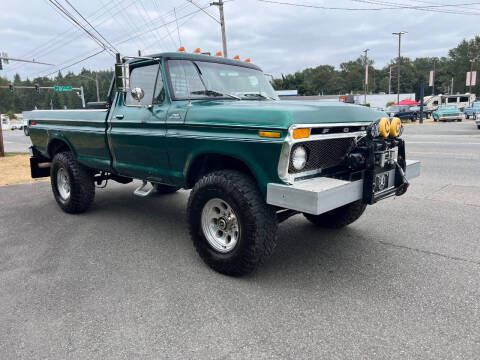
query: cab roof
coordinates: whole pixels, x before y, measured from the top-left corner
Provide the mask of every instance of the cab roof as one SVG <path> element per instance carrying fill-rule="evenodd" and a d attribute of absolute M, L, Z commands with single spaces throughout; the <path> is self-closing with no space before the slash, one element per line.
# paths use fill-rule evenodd
<path fill-rule="evenodd" d="M 189 60 L 198 61 L 203 61 L 212 62 L 244 67 L 262 71 L 257 65 L 243 61 L 230 59 L 218 56 L 214 56 L 201 54 L 195 54 L 183 52 L 163 52 L 165 53 L 160 53 L 145 55 L 147 57 L 161 57 L 167 59 Z M 131 59 L 127 63 L 134 64 L 139 62 L 146 61 L 143 59 Z"/>

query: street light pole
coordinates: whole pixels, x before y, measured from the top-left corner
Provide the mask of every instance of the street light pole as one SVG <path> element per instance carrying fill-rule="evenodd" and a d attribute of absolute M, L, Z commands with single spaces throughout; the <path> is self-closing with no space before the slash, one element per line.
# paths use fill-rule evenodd
<path fill-rule="evenodd" d="M 219 7 L 220 19 L 220 21 L 222 36 L 223 54 L 226 59 L 228 57 L 227 52 L 227 48 L 226 35 L 225 26 L 224 13 L 223 4 L 224 6 L 223 0 L 218 0 L 218 2 L 213 2 L 209 5 L 214 5 Z"/>
<path fill-rule="evenodd" d="M 394 35 L 398 36 L 398 52 L 397 71 L 397 104 L 400 100 L 399 101 L 400 92 L 400 71 L 401 51 L 401 37 L 403 34 L 407 34 L 407 32 L 403 31 L 399 31 L 401 32 L 393 32 L 392 35 Z"/>
<path fill-rule="evenodd" d="M 475 59 L 471 59 L 470 61 L 471 65 L 470 69 L 470 73 L 469 90 L 470 95 L 471 93 L 472 83 L 472 79 L 473 65 L 475 61 Z"/>
<path fill-rule="evenodd" d="M 364 51 L 365 55 L 364 54 L 365 64 L 365 73 L 364 92 L 364 104 L 368 103 L 367 102 L 366 99 L 368 88 L 368 53 L 369 49 L 365 49 Z"/>

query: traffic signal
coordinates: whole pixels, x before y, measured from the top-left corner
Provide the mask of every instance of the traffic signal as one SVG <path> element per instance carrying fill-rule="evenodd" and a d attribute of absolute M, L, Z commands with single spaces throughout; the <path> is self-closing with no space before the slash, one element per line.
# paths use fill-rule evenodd
<path fill-rule="evenodd" d="M 12 95 L 14 92 L 14 87 L 13 83 L 9 83 L 9 91 Z"/>
<path fill-rule="evenodd" d="M 39 84 L 35 83 L 34 85 L 36 94 L 39 94 Z"/>

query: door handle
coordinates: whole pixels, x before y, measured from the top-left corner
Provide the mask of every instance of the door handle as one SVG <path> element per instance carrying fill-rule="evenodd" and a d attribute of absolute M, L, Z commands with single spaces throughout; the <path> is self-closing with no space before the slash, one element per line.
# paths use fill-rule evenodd
<path fill-rule="evenodd" d="M 118 114 L 114 116 L 118 119 L 123 119 L 124 117 L 124 115 L 122 114 Z"/>

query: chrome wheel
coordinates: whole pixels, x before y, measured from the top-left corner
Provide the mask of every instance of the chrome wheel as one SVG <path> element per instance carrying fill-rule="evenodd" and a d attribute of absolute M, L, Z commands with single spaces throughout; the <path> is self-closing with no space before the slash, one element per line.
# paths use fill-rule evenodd
<path fill-rule="evenodd" d="M 209 244 L 216 250 L 220 252 L 225 253 L 232 251 L 238 242 L 240 234 L 240 225 L 237 216 L 229 204 L 224 200 L 217 198 L 211 199 L 204 205 L 201 216 L 201 224 L 203 233 Z"/>
<path fill-rule="evenodd" d="M 57 189 L 60 196 L 64 201 L 68 200 L 70 196 L 70 181 L 69 176 L 67 170 L 62 167 L 60 167 L 57 172 L 57 177 L 56 175 L 57 183 Z"/>

